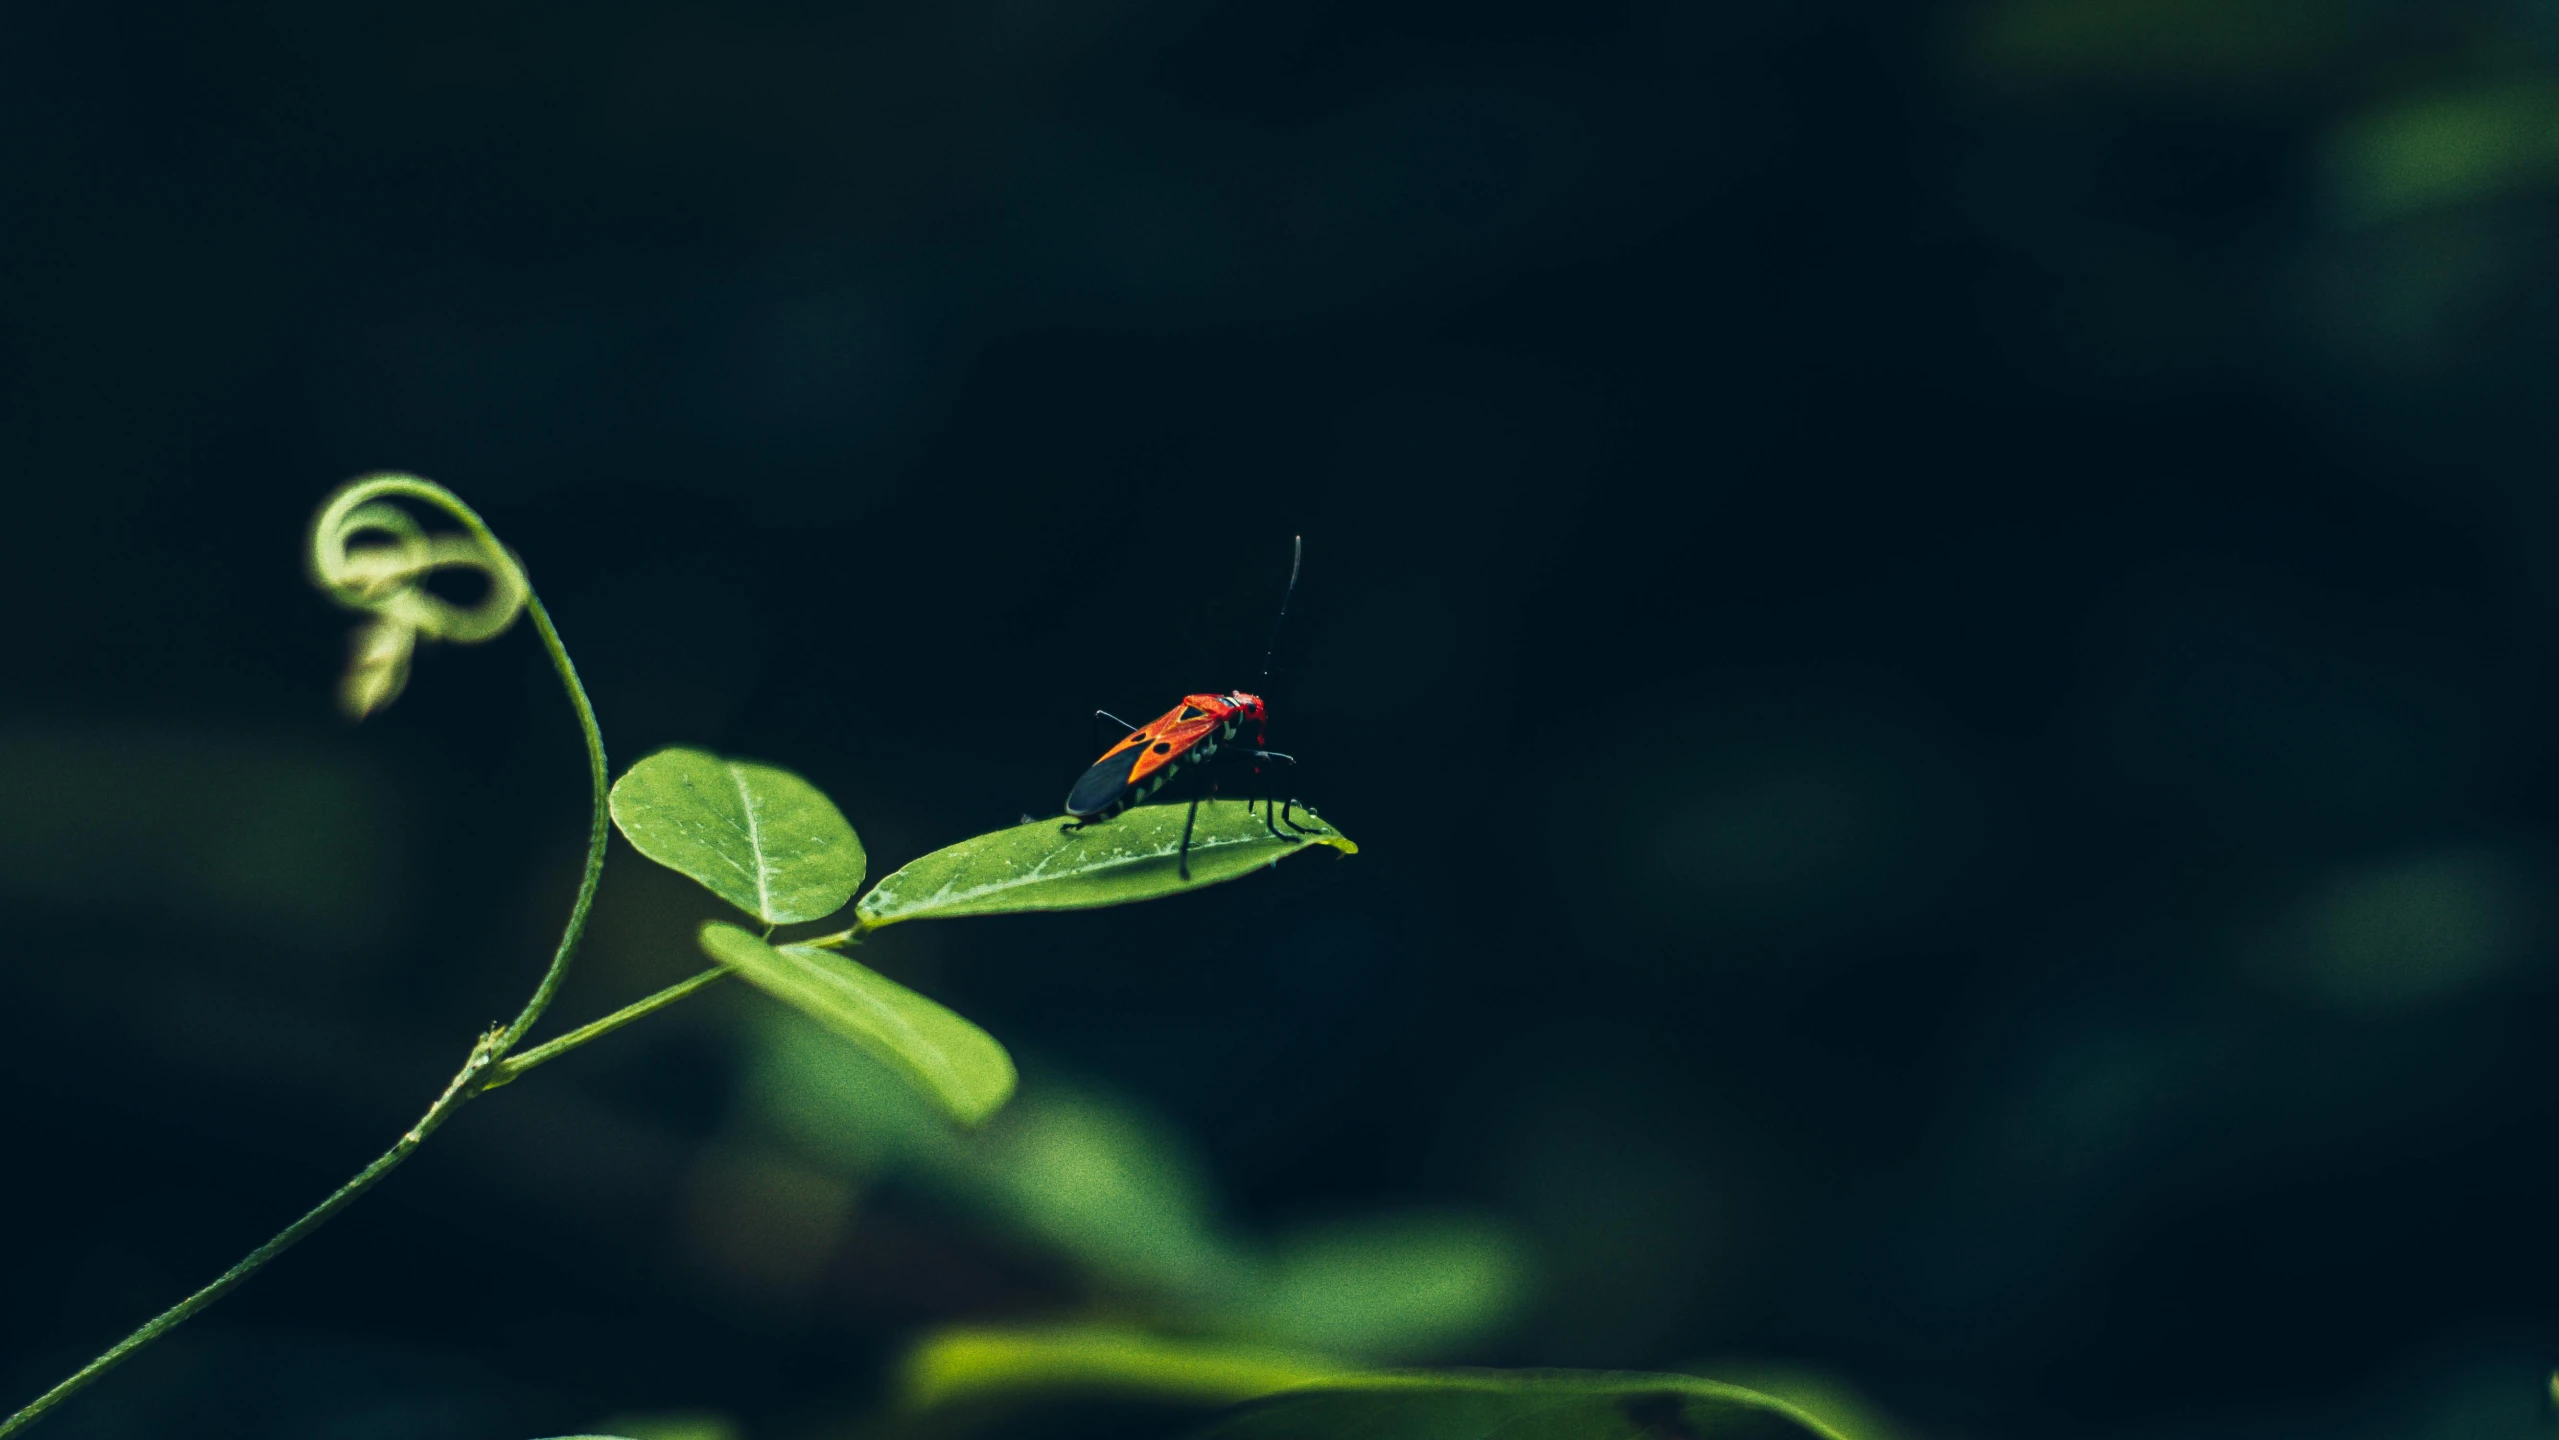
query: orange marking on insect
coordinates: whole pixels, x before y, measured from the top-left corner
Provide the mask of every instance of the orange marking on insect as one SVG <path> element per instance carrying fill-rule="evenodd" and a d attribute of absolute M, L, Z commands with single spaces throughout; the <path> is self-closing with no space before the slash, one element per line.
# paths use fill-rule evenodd
<path fill-rule="evenodd" d="M 1157 775 L 1207 747 L 1213 747 L 1227 725 L 1252 725 L 1255 745 L 1260 745 L 1267 712 L 1262 698 L 1241 692 L 1226 694 L 1193 694 L 1155 720 L 1136 729 L 1105 751 L 1091 769 L 1121 771 L 1115 793 L 1107 799 L 1098 791 L 1080 791 L 1070 804 L 1070 813 L 1093 813 L 1123 795 L 1150 784 Z M 1132 750 L 1141 751 L 1135 757 L 1121 759 Z"/>

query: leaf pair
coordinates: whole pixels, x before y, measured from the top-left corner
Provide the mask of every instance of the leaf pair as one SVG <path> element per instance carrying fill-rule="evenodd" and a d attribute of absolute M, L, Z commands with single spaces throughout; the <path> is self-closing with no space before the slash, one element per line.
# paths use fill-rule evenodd
<path fill-rule="evenodd" d="M 1187 878 L 1180 872 L 1186 810 L 1172 806 L 1137 809 L 1105 824 L 1074 829 L 1054 820 L 1028 822 L 927 854 L 882 880 L 859 903 L 853 928 L 815 941 L 774 946 L 736 926 L 706 923 L 700 938 L 706 952 L 759 987 L 802 1010 L 896 1069 L 961 1122 L 975 1124 L 1001 1106 L 1015 1088 L 1015 1066 L 1000 1044 L 956 1013 L 833 951 L 858 934 L 908 920 L 1105 906 L 1144 900 L 1238 877 L 1316 845 L 1353 853 L 1357 847 L 1308 812 L 1293 830 L 1239 802 L 1203 804 L 1190 834 Z M 609 803 L 615 823 L 641 853 L 692 878 L 769 927 L 821 919 L 841 909 L 866 878 L 867 857 L 852 827 L 825 794 L 789 771 L 678 747 L 643 758 L 613 785 Z"/>
<path fill-rule="evenodd" d="M 681 748 L 658 752 L 633 766 L 613 787 L 609 803 L 616 825 L 641 853 L 694 879 L 728 902 L 772 926 L 820 919 L 843 908 L 865 877 L 867 858 L 849 822 L 825 794 L 788 771 Z M 710 921 L 699 932 L 704 951 L 755 985 L 808 1014 L 896 1069 L 963 1123 L 976 1123 L 1001 1106 L 1015 1088 L 1016 1070 L 1003 1047 L 962 1016 L 842 956 L 807 945 L 775 946 L 736 926 Z"/>

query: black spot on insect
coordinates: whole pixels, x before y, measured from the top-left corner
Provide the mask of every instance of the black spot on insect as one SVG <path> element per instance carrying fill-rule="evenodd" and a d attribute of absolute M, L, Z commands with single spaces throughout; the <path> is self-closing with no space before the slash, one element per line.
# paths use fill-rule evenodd
<path fill-rule="evenodd" d="M 1186 705 L 1181 708 L 1176 718 L 1177 722 L 1187 722 L 1200 717 L 1204 712 L 1194 707 Z"/>
<path fill-rule="evenodd" d="M 1170 754 L 1172 748 L 1169 742 L 1157 742 L 1152 748 L 1154 753 L 1160 755 Z"/>
<path fill-rule="evenodd" d="M 1683 1397 L 1674 1391 L 1658 1391 L 1629 1396 L 1620 1401 L 1619 1410 L 1647 1440 L 1698 1440 L 1698 1434 L 1687 1422 Z"/>

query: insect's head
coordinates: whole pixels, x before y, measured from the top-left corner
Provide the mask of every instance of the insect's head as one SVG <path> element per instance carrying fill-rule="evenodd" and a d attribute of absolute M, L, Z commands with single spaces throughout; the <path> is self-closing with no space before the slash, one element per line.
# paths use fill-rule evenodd
<path fill-rule="evenodd" d="M 1235 714 L 1259 721 L 1267 718 L 1266 706 L 1262 697 L 1239 691 L 1229 693 L 1221 697 L 1233 710 Z"/>

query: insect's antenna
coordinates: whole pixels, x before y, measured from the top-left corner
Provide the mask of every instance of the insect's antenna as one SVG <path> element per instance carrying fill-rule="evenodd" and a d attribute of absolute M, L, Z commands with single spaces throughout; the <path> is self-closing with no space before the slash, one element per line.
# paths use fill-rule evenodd
<path fill-rule="evenodd" d="M 1292 567 L 1269 646 L 1266 650 L 1262 679 L 1266 688 L 1271 675 L 1277 644 L 1284 626 L 1302 560 L 1302 535 L 1293 537 Z"/>

